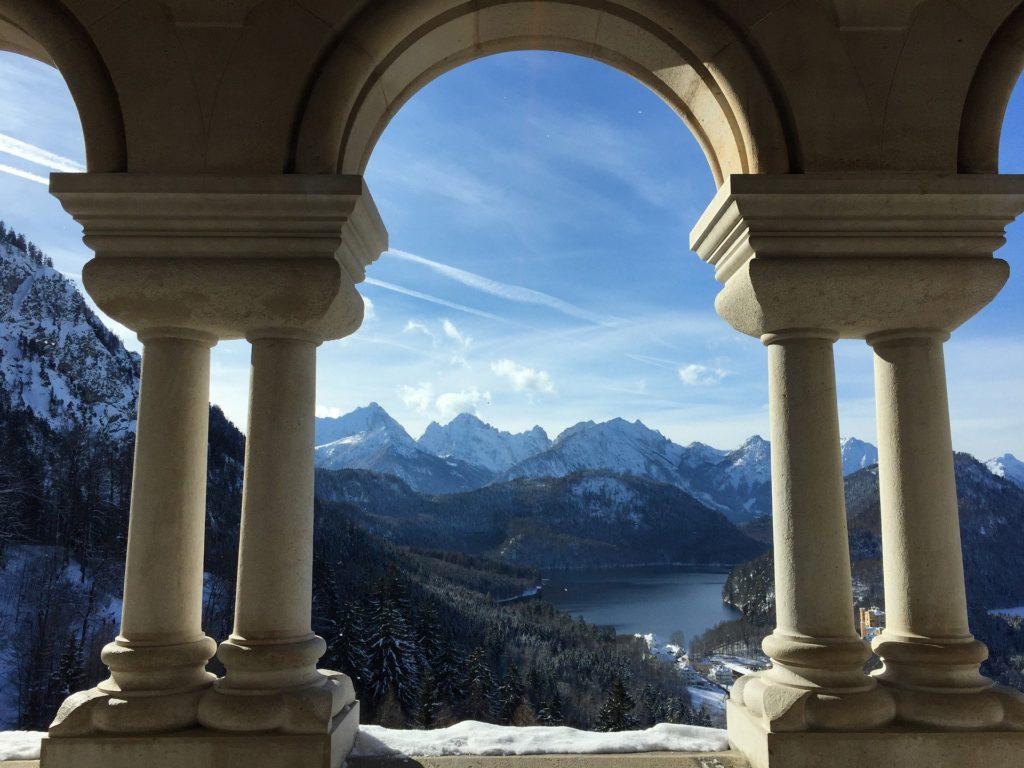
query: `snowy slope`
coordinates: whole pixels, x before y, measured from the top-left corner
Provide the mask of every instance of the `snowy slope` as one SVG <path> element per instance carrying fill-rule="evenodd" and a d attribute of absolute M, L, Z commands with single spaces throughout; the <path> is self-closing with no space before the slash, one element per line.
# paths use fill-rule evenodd
<path fill-rule="evenodd" d="M 516 434 L 498 430 L 471 414 L 463 413 L 444 426 L 432 421 L 418 441 L 419 448 L 441 458 L 451 458 L 484 468 L 497 475 L 507 470 L 514 465 L 548 449 L 551 443 L 545 431 L 538 426 L 527 432 Z"/>
<path fill-rule="evenodd" d="M 14 407 L 24 407 L 59 431 L 79 424 L 116 435 L 135 430 L 135 403 L 138 393 L 139 357 L 125 350 L 118 338 L 108 330 L 86 303 L 74 284 L 53 268 L 47 259 L 33 247 L 23 247 L 9 236 L 0 241 L 0 380 Z"/>
<path fill-rule="evenodd" d="M 1008 453 L 999 457 L 991 459 L 984 463 L 992 474 L 1006 479 L 1012 482 L 1019 487 L 1024 488 L 1024 462 L 1016 458 L 1013 454 Z"/>

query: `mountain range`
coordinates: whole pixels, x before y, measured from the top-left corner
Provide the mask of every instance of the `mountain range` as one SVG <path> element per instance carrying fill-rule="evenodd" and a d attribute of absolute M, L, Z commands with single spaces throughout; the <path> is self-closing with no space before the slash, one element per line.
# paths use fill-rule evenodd
<path fill-rule="evenodd" d="M 501 431 L 469 413 L 460 414 L 445 426 L 433 421 L 417 441 L 376 402 L 340 417 L 316 419 L 316 463 L 322 469 L 362 469 L 398 477 L 416 492 L 431 494 L 462 493 L 519 479 L 558 478 L 589 471 L 640 478 L 676 487 L 738 524 L 770 514 L 770 443 L 756 434 L 732 451 L 695 442 L 683 447 L 640 422 L 617 418 L 603 422 L 585 421 L 568 428 L 552 440 L 540 426 L 519 434 Z M 841 440 L 842 467 L 845 477 L 878 462 L 877 447 L 852 436 Z M 1010 454 L 988 461 L 989 471 L 1024 486 L 1024 464 Z"/>

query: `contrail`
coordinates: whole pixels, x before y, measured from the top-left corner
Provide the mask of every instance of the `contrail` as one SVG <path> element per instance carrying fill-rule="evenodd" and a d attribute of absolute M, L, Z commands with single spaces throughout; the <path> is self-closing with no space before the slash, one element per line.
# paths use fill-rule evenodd
<path fill-rule="evenodd" d="M 0 163 L 0 173 L 5 173 L 44 185 L 48 187 L 48 179 L 38 175 L 4 164 Z"/>
<path fill-rule="evenodd" d="M 9 154 L 34 164 L 43 166 L 59 172 L 81 172 L 86 170 L 83 165 L 73 160 L 54 153 L 4 134 L 0 134 L 0 153 Z"/>
<path fill-rule="evenodd" d="M 505 318 L 480 310 L 445 300 L 437 297 L 373 278 L 368 277 L 364 279 L 365 284 L 371 285 L 439 305 L 489 319 L 508 322 Z"/>
<path fill-rule="evenodd" d="M 499 282 L 486 277 L 400 250 L 392 249 L 386 252 L 399 259 L 423 265 L 436 272 L 474 289 L 497 297 L 516 302 L 544 306 L 569 316 L 599 325 L 617 325 L 618 319 L 601 316 L 551 295 L 521 286 Z"/>

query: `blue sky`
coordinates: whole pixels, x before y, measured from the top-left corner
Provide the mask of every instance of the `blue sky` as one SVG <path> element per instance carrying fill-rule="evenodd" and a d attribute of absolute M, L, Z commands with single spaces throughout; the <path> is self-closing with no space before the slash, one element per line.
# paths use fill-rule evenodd
<path fill-rule="evenodd" d="M 317 410 L 323 415 L 339 414 L 376 399 L 417 437 L 431 420 L 446 421 L 465 409 L 501 428 L 519 431 L 539 423 L 553 435 L 582 419 L 637 418 L 680 443 L 696 440 L 731 448 L 753 433 L 768 434 L 766 356 L 761 343 L 733 332 L 712 310 L 717 285 L 710 270 L 688 248 L 688 230 L 715 191 L 706 160 L 685 125 L 659 98 L 629 77 L 596 62 L 560 53 L 508 53 L 478 61 L 437 78 L 404 106 L 380 139 L 365 175 L 390 233 L 392 250 L 370 267 L 361 290 L 368 303 L 367 321 L 355 336 L 320 347 Z M 42 64 L 0 53 L 0 169 L 38 176 L 37 180 L 0 172 L 0 216 L 50 253 L 57 267 L 77 280 L 88 255 L 77 226 L 39 182 L 55 164 L 82 162 L 82 139 L 73 105 L 59 74 Z M 1001 254 L 1015 269 L 1006 290 L 946 344 L 955 446 L 985 458 L 1009 451 L 1024 456 L 1024 275 L 1024 224 L 1016 223 Z M 874 412 L 870 350 L 861 342 L 840 342 L 836 347 L 843 433 L 874 441 Z M 232 341 L 214 349 L 212 399 L 244 426 L 248 370 L 248 345 Z M 1005 126 L 1002 171 L 1024 172 L 1024 86 L 1018 86 Z M 41 156 L 11 138 L 60 156 Z"/>

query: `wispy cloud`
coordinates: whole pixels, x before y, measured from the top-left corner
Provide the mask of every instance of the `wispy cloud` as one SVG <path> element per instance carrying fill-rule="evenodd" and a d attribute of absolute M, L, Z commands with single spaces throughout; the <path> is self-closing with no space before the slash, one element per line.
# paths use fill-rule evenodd
<path fill-rule="evenodd" d="M 531 368 L 517 363 L 509 359 L 503 359 L 491 363 L 491 370 L 497 376 L 508 379 L 516 391 L 523 391 L 546 394 L 553 394 L 555 390 L 554 385 L 548 372 Z"/>
<path fill-rule="evenodd" d="M 4 134 L 0 133 L 0 153 L 12 155 L 28 162 L 61 172 L 82 172 L 86 170 L 82 164 L 44 149 Z"/>
<path fill-rule="evenodd" d="M 410 289 L 388 282 L 369 277 L 363 282 L 370 285 L 442 306 L 489 319 L 508 322 L 510 321 L 497 315 L 443 299 L 435 296 Z"/>
<path fill-rule="evenodd" d="M 44 177 L 4 164 L 0 164 L 0 173 L 5 173 L 13 176 L 18 177 L 37 183 L 48 186 L 48 179 Z"/>
<path fill-rule="evenodd" d="M 600 325 L 615 325 L 620 321 L 616 318 L 605 317 L 570 303 L 552 295 L 521 286 L 500 282 L 487 277 L 401 250 L 392 249 L 387 252 L 396 258 L 421 265 L 473 289 L 510 301 L 547 307 L 566 315 Z"/>

